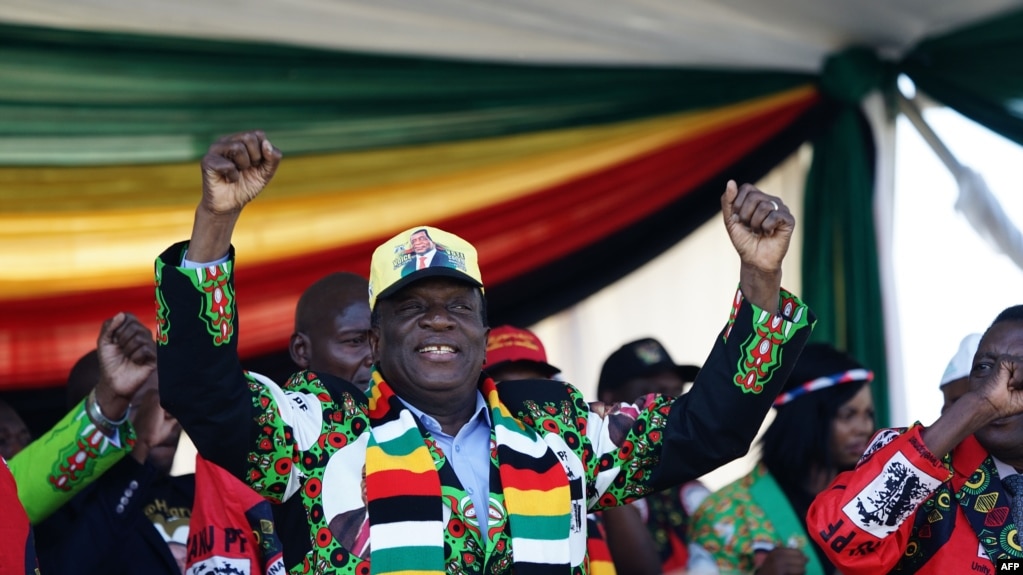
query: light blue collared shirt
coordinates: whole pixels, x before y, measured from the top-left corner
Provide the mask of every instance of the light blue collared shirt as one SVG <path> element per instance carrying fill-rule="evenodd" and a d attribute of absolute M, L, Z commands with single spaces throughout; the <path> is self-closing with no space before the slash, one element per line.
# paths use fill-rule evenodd
<path fill-rule="evenodd" d="M 227 254 L 211 262 L 203 263 L 197 262 L 187 259 L 187 249 L 184 255 L 183 254 L 181 267 L 188 269 L 196 269 L 220 265 L 227 262 L 229 259 L 229 255 Z"/>
<path fill-rule="evenodd" d="M 444 432 L 436 419 L 399 398 L 402 402 L 422 423 L 431 434 L 453 468 L 458 479 L 472 500 L 482 534 L 487 532 L 489 520 L 490 464 L 490 413 L 481 393 L 477 390 L 475 413 L 454 437 Z"/>

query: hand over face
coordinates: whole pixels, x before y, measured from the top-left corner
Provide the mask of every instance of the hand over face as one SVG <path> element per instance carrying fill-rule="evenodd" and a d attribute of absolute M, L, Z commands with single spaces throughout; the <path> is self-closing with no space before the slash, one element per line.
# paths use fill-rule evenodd
<path fill-rule="evenodd" d="M 993 414 L 993 419 L 997 419 L 1017 415 L 1023 413 L 1023 357 L 1004 356 L 991 360 L 981 359 L 975 370 L 981 370 L 981 375 L 975 376 L 980 387 L 978 391 L 991 406 Z"/>
<path fill-rule="evenodd" d="M 734 181 L 730 179 L 721 198 L 722 211 L 725 225 L 731 240 L 743 264 L 768 273 L 780 272 L 782 260 L 787 252 L 794 227 L 795 221 L 787 206 L 778 197 L 770 196 L 748 183 L 738 187 Z"/>
<path fill-rule="evenodd" d="M 1005 418 L 1023 413 L 1023 356 L 1001 355 L 999 356 L 980 356 L 976 358 L 971 379 L 971 388 L 986 401 L 991 411 L 991 419 Z"/>
<path fill-rule="evenodd" d="M 980 413 L 973 413 L 982 427 L 975 430 L 976 437 L 991 454 L 1014 465 L 1023 465 L 1023 362 L 1023 321 L 1004 321 L 994 325 L 985 333 L 975 356 L 970 378 L 970 392 L 964 397 L 975 396 L 980 400 L 972 403 Z M 963 399 L 961 398 L 948 411 L 955 409 Z"/>
<path fill-rule="evenodd" d="M 272 178 L 282 157 L 281 151 L 273 146 L 262 131 L 251 131 L 223 137 L 212 144 L 202 160 L 203 186 L 202 206 L 214 214 L 221 214 L 237 212 L 260 193 Z"/>

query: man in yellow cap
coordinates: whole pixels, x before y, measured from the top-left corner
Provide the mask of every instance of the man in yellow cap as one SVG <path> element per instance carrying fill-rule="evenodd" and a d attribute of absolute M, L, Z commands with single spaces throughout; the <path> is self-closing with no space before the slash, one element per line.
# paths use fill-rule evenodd
<path fill-rule="evenodd" d="M 806 340 L 814 319 L 808 308 L 780 288 L 781 266 L 795 221 L 781 201 L 747 185 L 728 184 L 722 198 L 724 223 L 741 260 L 740 285 L 728 320 L 690 393 L 677 399 L 652 394 L 633 404 L 588 404 L 573 386 L 556 380 L 526 380 L 500 386 L 483 373 L 488 332 L 484 284 L 475 247 L 456 235 L 433 227 L 415 226 L 381 243 L 372 256 L 369 286 L 373 367 L 366 394 L 342 379 L 303 371 L 292 376 L 286 388 L 239 367 L 231 234 L 243 207 L 267 186 L 283 156 L 260 131 L 218 139 L 202 160 L 203 194 L 196 211 L 190 243 L 173 245 L 156 260 L 161 397 L 206 458 L 226 468 L 272 501 L 300 497 L 307 513 L 312 550 L 292 572 L 339 573 L 588 573 L 586 511 L 616 506 L 701 475 L 745 453 Z M 439 253 L 425 266 L 407 270 L 421 229 Z"/>

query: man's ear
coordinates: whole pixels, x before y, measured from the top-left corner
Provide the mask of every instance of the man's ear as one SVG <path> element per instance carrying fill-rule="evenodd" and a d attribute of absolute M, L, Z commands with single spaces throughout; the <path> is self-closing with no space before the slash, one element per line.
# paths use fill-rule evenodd
<path fill-rule="evenodd" d="M 289 353 L 292 360 L 300 369 L 304 370 L 309 368 L 311 349 L 311 343 L 309 337 L 305 334 L 301 332 L 296 332 L 291 335 L 289 342 Z"/>
<path fill-rule="evenodd" d="M 380 360 L 379 345 L 379 329 L 376 327 L 371 327 L 368 333 L 368 342 L 370 347 L 372 363 L 377 365 Z"/>

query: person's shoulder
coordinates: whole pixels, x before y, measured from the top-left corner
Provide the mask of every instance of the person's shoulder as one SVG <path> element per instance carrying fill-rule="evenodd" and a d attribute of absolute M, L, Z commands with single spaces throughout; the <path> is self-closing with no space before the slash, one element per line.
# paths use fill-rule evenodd
<path fill-rule="evenodd" d="M 304 370 L 293 373 L 281 387 L 286 391 L 302 392 L 318 394 L 326 390 L 335 402 L 341 403 L 347 393 L 355 402 L 364 404 L 368 401 L 364 392 L 349 381 L 345 379 L 326 372 L 316 372 L 309 370 Z"/>
<path fill-rule="evenodd" d="M 497 389 L 500 400 L 513 416 L 531 426 L 541 425 L 541 421 L 549 417 L 556 417 L 562 420 L 584 418 L 589 406 L 580 391 L 567 382 L 547 379 L 528 379 L 526 380 L 511 380 L 498 383 Z"/>
<path fill-rule="evenodd" d="M 569 383 L 563 381 L 547 379 L 525 379 L 523 380 L 510 380 L 497 383 L 496 386 L 501 400 L 507 405 L 514 403 L 518 404 L 527 401 L 537 402 L 558 401 L 565 399 L 573 399 L 577 396 L 581 398 L 581 392 Z"/>

